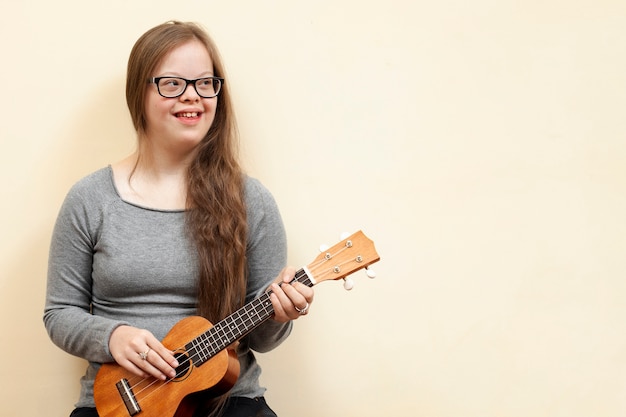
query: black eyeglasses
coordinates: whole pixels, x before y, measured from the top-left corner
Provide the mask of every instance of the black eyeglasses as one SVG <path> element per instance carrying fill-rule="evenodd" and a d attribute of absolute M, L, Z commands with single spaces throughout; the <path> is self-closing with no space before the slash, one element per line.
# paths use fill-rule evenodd
<path fill-rule="evenodd" d="M 198 95 L 203 98 L 209 98 L 216 97 L 221 90 L 224 79 L 219 77 L 208 77 L 191 80 L 179 77 L 154 77 L 149 79 L 149 82 L 156 84 L 158 92 L 161 96 L 168 98 L 173 98 L 181 96 L 186 90 L 191 83 L 194 87 Z"/>

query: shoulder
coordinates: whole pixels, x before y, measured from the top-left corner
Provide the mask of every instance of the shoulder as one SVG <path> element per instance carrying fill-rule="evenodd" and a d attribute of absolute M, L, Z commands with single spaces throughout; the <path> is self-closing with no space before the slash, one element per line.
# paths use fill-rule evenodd
<path fill-rule="evenodd" d="M 258 179 L 247 176 L 244 179 L 244 190 L 245 200 L 248 212 L 248 216 L 253 216 L 261 214 L 272 214 L 278 212 L 278 208 L 274 197 L 267 187 L 265 187 Z"/>
<path fill-rule="evenodd" d="M 56 235 L 60 236 L 64 234 L 73 238 L 77 232 L 94 243 L 106 209 L 115 201 L 115 189 L 113 185 L 110 168 L 106 167 L 99 170 L 82 178 L 71 187 L 64 200 L 58 215 L 56 223 Z"/>
<path fill-rule="evenodd" d="M 75 183 L 71 188 L 68 194 L 71 197 L 80 197 L 84 198 L 89 197 L 94 197 L 98 200 L 104 197 L 109 198 L 116 194 L 112 179 L 112 172 L 110 167 L 104 167 L 84 177 Z"/>
<path fill-rule="evenodd" d="M 117 198 L 117 193 L 113 184 L 111 167 L 104 167 L 84 177 L 75 183 L 70 189 L 65 198 L 62 210 L 66 212 L 76 212 L 86 214 L 97 212 L 101 212 L 103 208 L 114 202 Z"/>
<path fill-rule="evenodd" d="M 251 237 L 260 234 L 271 234 L 284 235 L 284 227 L 279 208 L 272 193 L 257 179 L 247 176 L 244 178 L 245 186 L 245 200 L 247 212 L 247 219 Z"/>
<path fill-rule="evenodd" d="M 262 200 L 266 198 L 274 199 L 271 193 L 258 179 L 246 175 L 244 178 L 244 189 L 246 201 L 251 201 Z"/>

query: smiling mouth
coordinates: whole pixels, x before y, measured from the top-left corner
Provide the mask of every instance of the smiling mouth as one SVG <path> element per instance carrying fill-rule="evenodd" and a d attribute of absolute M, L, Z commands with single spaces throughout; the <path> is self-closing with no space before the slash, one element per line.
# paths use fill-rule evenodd
<path fill-rule="evenodd" d="M 199 114 L 198 112 L 180 112 L 182 113 L 177 113 L 175 116 L 178 118 L 196 118 L 200 115 Z"/>

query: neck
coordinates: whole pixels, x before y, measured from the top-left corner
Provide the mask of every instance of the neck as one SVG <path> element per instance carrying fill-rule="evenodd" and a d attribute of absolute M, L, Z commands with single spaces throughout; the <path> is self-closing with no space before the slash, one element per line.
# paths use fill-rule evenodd
<path fill-rule="evenodd" d="M 187 171 L 191 159 L 176 158 L 170 155 L 139 150 L 118 163 L 114 165 L 114 171 L 118 180 L 116 182 L 124 198 L 128 200 L 148 207 L 157 209 L 178 210 L 186 208 L 187 181 Z"/>
<path fill-rule="evenodd" d="M 198 152 L 195 148 L 191 150 L 175 152 L 173 150 L 152 146 L 150 140 L 140 140 L 138 150 L 130 158 L 134 158 L 135 172 L 141 171 L 156 178 L 163 177 L 185 177 L 190 165 Z"/>

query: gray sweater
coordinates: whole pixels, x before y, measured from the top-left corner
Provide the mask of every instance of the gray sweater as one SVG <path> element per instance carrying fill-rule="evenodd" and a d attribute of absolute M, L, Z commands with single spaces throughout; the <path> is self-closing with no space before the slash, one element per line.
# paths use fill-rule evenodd
<path fill-rule="evenodd" d="M 185 232 L 185 211 L 154 210 L 123 201 L 115 188 L 111 167 L 106 167 L 88 176 L 72 187 L 61 208 L 53 233 L 50 251 L 44 322 L 52 341 L 66 352 L 90 361 L 86 373 L 81 380 L 81 392 L 77 407 L 93 407 L 93 381 L 101 363 L 114 361 L 107 345 L 112 331 L 123 324 L 147 329 L 162 340 L 174 324 L 185 317 L 196 314 L 197 255 Z M 248 271 L 247 301 L 259 297 L 286 264 L 286 238 L 283 224 L 273 197 L 257 180 L 246 177 L 245 186 L 249 233 L 247 245 Z M 291 332 L 291 323 L 282 324 L 269 320 L 242 339 L 238 352 L 241 368 L 240 376 L 230 395 L 253 397 L 262 396 L 265 389 L 259 385 L 260 368 L 252 351 L 266 352 L 279 345 Z"/>

